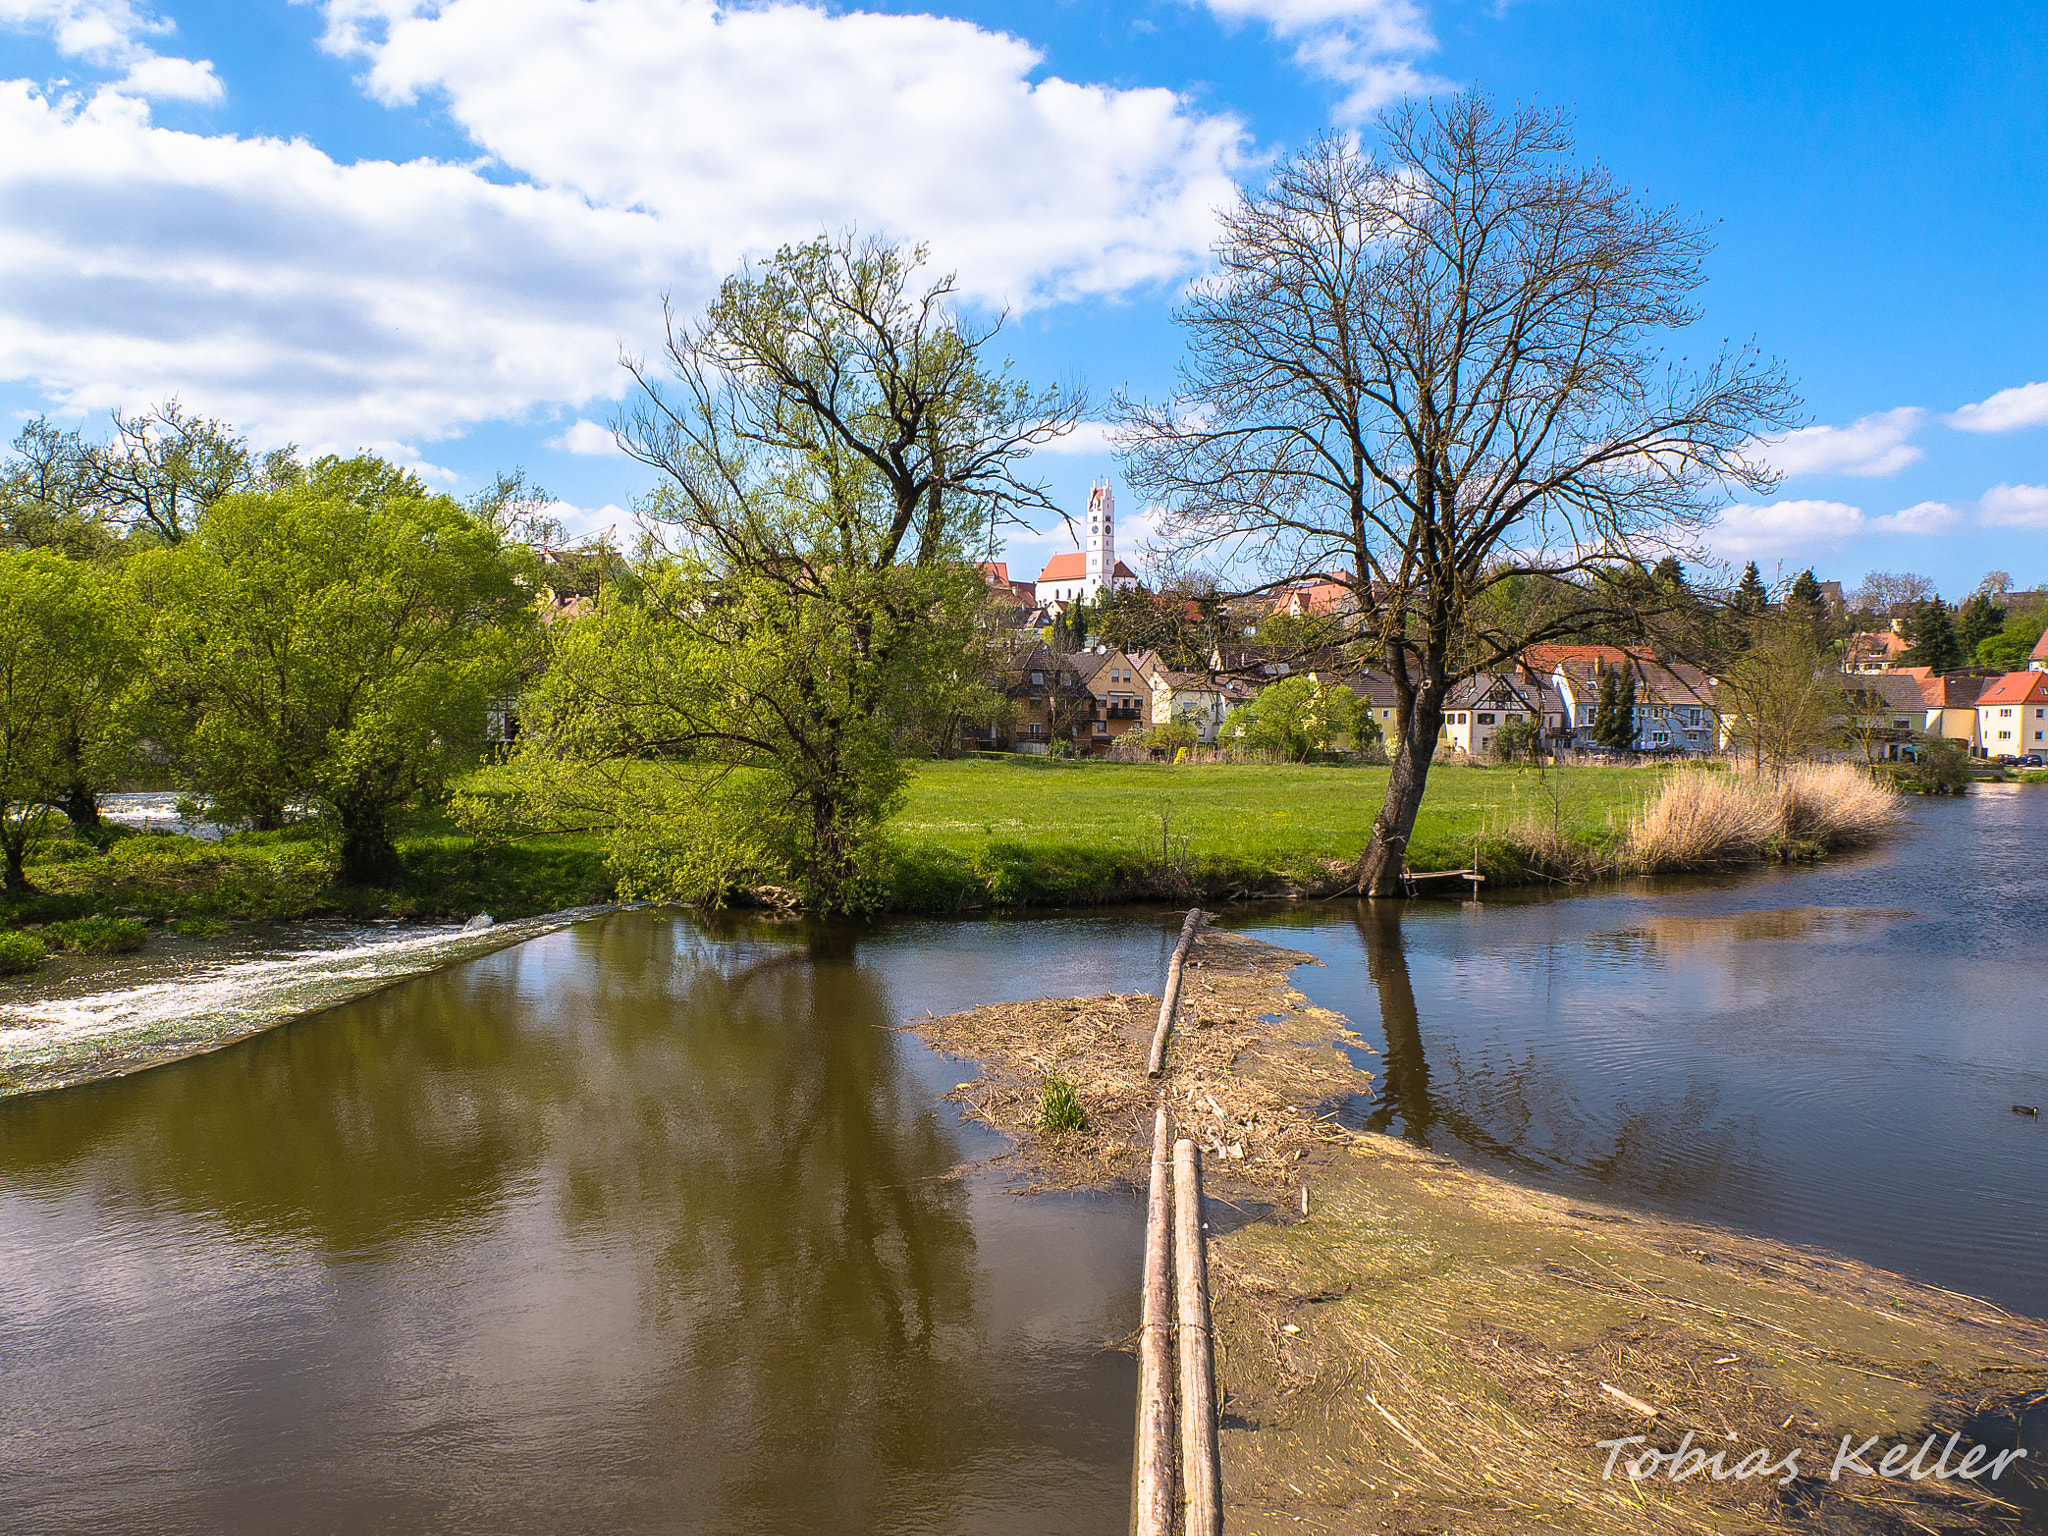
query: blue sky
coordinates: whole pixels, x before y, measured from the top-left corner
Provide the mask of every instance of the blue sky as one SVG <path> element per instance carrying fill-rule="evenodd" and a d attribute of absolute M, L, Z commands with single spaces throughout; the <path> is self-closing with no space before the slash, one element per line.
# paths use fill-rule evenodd
<path fill-rule="evenodd" d="M 1726 4 L 1648 0 L 1272 0 L 716 6 L 709 0 L 339 0 L 290 4 L 0 0 L 0 411 L 87 424 L 173 393 L 271 443 L 378 448 L 459 492 L 521 463 L 595 528 L 624 520 L 643 472 L 595 449 L 623 382 L 616 355 L 653 344 L 663 290 L 687 306 L 748 253 L 848 223 L 929 240 L 979 303 L 1010 308 L 1009 351 L 1029 375 L 1080 378 L 1096 397 L 1167 389 L 1179 349 L 1169 307 L 1206 258 L 1210 210 L 1276 155 L 1401 93 L 1470 86 L 1573 110 L 1582 150 L 1649 195 L 1716 222 L 1700 344 L 1752 336 L 1798 379 L 1812 427 L 1771 451 L 1788 478 L 1773 496 L 1729 511 L 1712 542 L 1722 556 L 1854 581 L 1869 568 L 1922 571 L 1961 596 L 1990 568 L 2048 583 L 2048 13 L 2036 5 Z M 1090 433 L 1044 469 L 1074 507 L 1114 464 Z M 1027 567 L 1066 540 L 1051 529 L 1011 549 Z"/>

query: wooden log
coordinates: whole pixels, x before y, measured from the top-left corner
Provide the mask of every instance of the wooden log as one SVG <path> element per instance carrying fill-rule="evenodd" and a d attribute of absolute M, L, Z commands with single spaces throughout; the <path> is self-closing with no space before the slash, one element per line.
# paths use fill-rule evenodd
<path fill-rule="evenodd" d="M 1161 1075 L 1167 1043 L 1178 1002 L 1184 964 L 1192 943 L 1205 915 L 1199 907 L 1189 911 L 1184 921 L 1182 931 L 1170 962 L 1158 1023 L 1147 1063 L 1148 1076 L 1156 1078 Z"/>
<path fill-rule="evenodd" d="M 1171 1324 L 1169 1123 L 1165 1107 L 1157 1110 L 1151 1171 L 1143 1283 L 1143 1305 L 1139 1344 L 1139 1382 L 1133 1527 L 1134 1536 L 1170 1536 L 1174 1501 Z"/>
<path fill-rule="evenodd" d="M 1218 1429 L 1198 1154 L 1192 1140 L 1182 1139 L 1174 1147 L 1175 1255 L 1179 1337 L 1179 1381 L 1182 1477 L 1186 1493 L 1185 1536 L 1220 1536 L 1222 1521 L 1217 1433 Z"/>

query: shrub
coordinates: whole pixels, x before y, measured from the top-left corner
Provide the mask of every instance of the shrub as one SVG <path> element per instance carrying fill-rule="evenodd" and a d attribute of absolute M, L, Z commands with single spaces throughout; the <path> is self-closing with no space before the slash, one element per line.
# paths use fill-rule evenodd
<path fill-rule="evenodd" d="M 1057 1074 L 1050 1074 L 1044 1080 L 1037 1126 L 1041 1131 L 1056 1134 L 1085 1130 L 1088 1123 L 1086 1113 L 1078 1098 L 1073 1084 Z"/>
<path fill-rule="evenodd" d="M 0 933 L 0 975 L 15 975 L 34 971 L 42 965 L 46 955 L 46 947 L 37 935 L 11 930 Z"/>
<path fill-rule="evenodd" d="M 226 933 L 231 926 L 226 920 L 216 917 L 201 916 L 176 920 L 169 925 L 173 932 L 186 937 L 208 937 Z"/>
<path fill-rule="evenodd" d="M 94 954 L 109 954 L 131 952 L 142 949 L 148 933 L 143 923 L 131 919 L 95 917 L 50 924 L 44 931 L 44 937 L 66 950 Z"/>

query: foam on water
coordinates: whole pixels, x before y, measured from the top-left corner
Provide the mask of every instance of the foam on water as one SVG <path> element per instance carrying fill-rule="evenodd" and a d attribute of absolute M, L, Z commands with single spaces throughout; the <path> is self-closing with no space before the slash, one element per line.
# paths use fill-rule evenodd
<path fill-rule="evenodd" d="M 0 1097 L 115 1075 L 218 1047 L 298 1015 L 340 1003 L 399 980 L 558 929 L 607 908 L 582 908 L 475 929 L 450 926 L 392 932 L 389 928 L 292 929 L 267 948 L 225 957 L 200 955 L 172 968 L 147 967 L 147 980 L 133 981 L 137 968 L 122 973 L 132 984 L 0 1002 Z"/>

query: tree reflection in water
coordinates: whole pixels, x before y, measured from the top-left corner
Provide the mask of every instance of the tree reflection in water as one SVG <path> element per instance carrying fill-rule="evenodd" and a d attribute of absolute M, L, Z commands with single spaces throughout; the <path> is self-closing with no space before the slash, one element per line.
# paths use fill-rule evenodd
<path fill-rule="evenodd" d="M 1128 1454 L 1128 1361 L 1091 1346 L 1127 1328 L 1089 1269 L 1105 1229 L 1084 1211 L 1043 1214 L 963 1186 L 957 1137 L 914 1071 L 882 975 L 858 962 L 847 928 L 730 924 L 716 942 L 684 919 L 628 912 L 397 987 L 207 1057 L 0 1110 L 0 1345 L 11 1434 L 0 1438 L 0 1527 L 37 1509 L 75 1528 L 294 1529 L 309 1499 L 335 1527 L 464 1530 L 1038 1530 L 1120 1509 Z M 1031 1296 L 981 1256 L 975 1203 L 1011 1251 L 1037 1240 L 1058 1270 Z"/>
<path fill-rule="evenodd" d="M 1410 963 L 1411 927 L 1442 918 L 1440 910 L 1391 901 L 1358 901 L 1351 912 L 1377 1002 L 1385 1044 L 1377 1095 L 1353 1121 L 1364 1130 L 1396 1133 L 1417 1144 L 1447 1151 L 1447 1140 L 1508 1169 L 1567 1176 L 1575 1183 L 1612 1193 L 1682 1204 L 1705 1194 L 1749 1190 L 1753 1199 L 1764 1195 L 1757 1185 L 1754 1120 L 1730 1113 L 1715 1088 L 1693 1080 L 1679 1085 L 1624 1083 L 1619 1101 L 1589 1110 L 1565 1041 L 1540 1053 L 1532 1047 L 1515 1055 L 1503 1040 L 1469 1039 L 1461 1051 L 1449 1019 L 1440 1020 L 1439 1081 L 1433 1081 Z M 1562 1015 L 1572 1005 L 1612 1006 L 1613 998 L 1571 990 L 1564 998 L 1546 994 L 1543 974 L 1503 953 L 1498 958 L 1510 991 L 1562 1033 Z M 1461 993 L 1446 991 L 1434 1000 L 1441 1009 L 1474 1007 Z"/>

